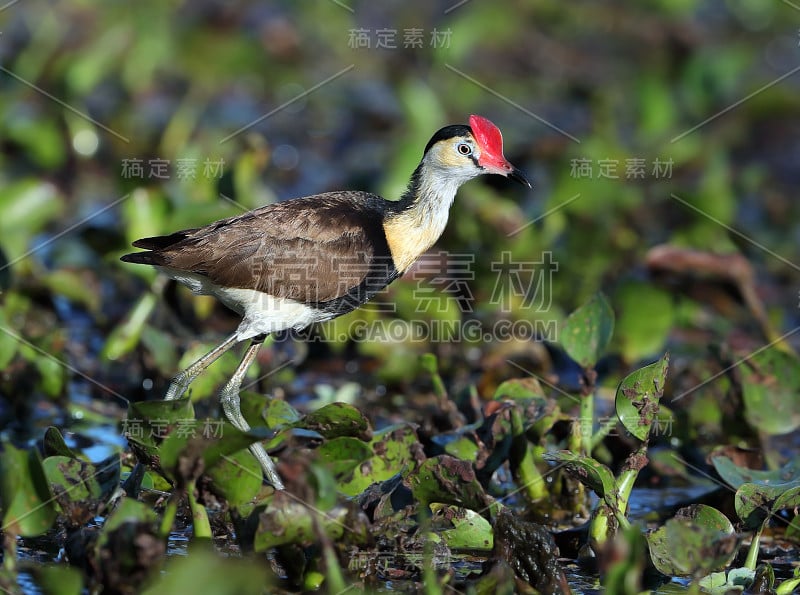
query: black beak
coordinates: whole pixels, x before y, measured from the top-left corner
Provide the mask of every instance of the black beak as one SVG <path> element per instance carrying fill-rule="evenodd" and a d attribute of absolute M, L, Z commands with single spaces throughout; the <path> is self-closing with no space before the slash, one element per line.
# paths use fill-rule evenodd
<path fill-rule="evenodd" d="M 532 188 L 532 184 L 523 173 L 522 171 L 515 167 L 507 174 L 507 177 L 512 179 L 522 184 L 527 186 L 528 188 Z"/>

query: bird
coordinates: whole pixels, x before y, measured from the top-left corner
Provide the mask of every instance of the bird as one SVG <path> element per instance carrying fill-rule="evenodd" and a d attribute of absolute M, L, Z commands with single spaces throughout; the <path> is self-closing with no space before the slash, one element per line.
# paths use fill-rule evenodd
<path fill-rule="evenodd" d="M 251 341 L 238 366 L 219 394 L 223 412 L 232 425 L 245 433 L 251 428 L 241 413 L 239 394 L 243 379 L 267 335 L 286 329 L 301 330 L 313 324 L 335 318 L 359 307 L 404 273 L 443 234 L 456 193 L 462 184 L 482 174 L 498 174 L 532 187 L 525 175 L 504 157 L 501 130 L 485 117 L 471 114 L 468 125 L 447 125 L 436 132 L 425 146 L 421 160 L 399 200 L 390 200 L 365 191 L 334 191 L 282 201 L 204 226 L 135 241 L 132 246 L 146 250 L 121 256 L 123 262 L 150 265 L 200 295 L 212 295 L 243 318 L 233 334 L 173 378 L 164 399 L 180 399 L 194 379 L 223 354 L 242 341 Z M 249 448 L 260 463 L 268 482 L 277 490 L 284 490 L 283 483 L 269 455 L 258 441 Z"/>

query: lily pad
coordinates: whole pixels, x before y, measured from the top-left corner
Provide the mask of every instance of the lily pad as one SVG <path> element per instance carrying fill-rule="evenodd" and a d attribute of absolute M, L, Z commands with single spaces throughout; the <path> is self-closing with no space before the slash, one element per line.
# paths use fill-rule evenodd
<path fill-rule="evenodd" d="M 665 525 L 647 535 L 651 559 L 657 570 L 668 576 L 703 576 L 727 567 L 735 556 L 738 544 L 734 528 L 728 519 L 719 511 L 707 505 L 698 504 L 680 509 L 673 518 L 667 521 Z"/>
<path fill-rule="evenodd" d="M 567 318 L 561 332 L 561 344 L 569 356 L 584 368 L 593 368 L 603 354 L 611 339 L 614 327 L 614 313 L 606 298 L 601 292 L 593 296 L 590 301 L 577 309 Z"/>
<path fill-rule="evenodd" d="M 665 354 L 660 360 L 635 371 L 623 379 L 617 390 L 615 403 L 616 413 L 624 427 L 636 438 L 643 441 L 647 439 L 653 422 L 659 412 L 659 401 L 663 394 L 668 369 L 669 355 Z"/>

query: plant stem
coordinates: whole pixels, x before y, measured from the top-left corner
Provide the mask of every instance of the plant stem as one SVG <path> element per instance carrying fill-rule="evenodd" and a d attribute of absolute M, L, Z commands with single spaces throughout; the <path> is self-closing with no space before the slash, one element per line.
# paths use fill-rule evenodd
<path fill-rule="evenodd" d="M 191 481 L 187 486 L 187 494 L 191 512 L 192 512 L 194 535 L 195 538 L 212 539 L 212 533 L 208 516 L 206 509 L 197 500 L 196 496 L 195 481 Z"/>
<path fill-rule="evenodd" d="M 637 476 L 638 476 L 638 470 L 634 469 L 627 469 L 621 473 L 616 482 L 617 486 L 617 506 L 620 513 L 624 518 L 627 511 L 629 498 Z"/>
<path fill-rule="evenodd" d="M 544 479 L 536 466 L 532 446 L 527 439 L 524 432 L 524 425 L 519 407 L 515 406 L 511 411 L 511 426 L 513 439 L 519 452 L 524 453 L 518 463 L 512 471 L 517 482 L 530 502 L 536 502 L 546 498 L 548 493 Z"/>
<path fill-rule="evenodd" d="M 596 388 L 597 373 L 593 367 L 588 367 L 583 370 L 581 381 L 582 386 L 579 419 L 581 446 L 581 453 L 585 456 L 591 456 L 593 443 L 592 436 L 594 425 L 594 395 Z"/>
<path fill-rule="evenodd" d="M 581 453 L 585 456 L 591 456 L 592 446 L 592 434 L 594 418 L 594 396 L 593 392 L 582 396 L 580 407 L 579 422 L 581 442 Z"/>
<path fill-rule="evenodd" d="M 3 532 L 3 567 L 9 577 L 17 577 L 17 536 L 13 530 L 7 530 Z"/>
<path fill-rule="evenodd" d="M 766 523 L 766 520 L 753 536 L 747 555 L 744 566 L 747 569 L 755 571 L 757 564 L 759 552 L 760 538 Z"/>
<path fill-rule="evenodd" d="M 173 492 L 168 501 L 164 511 L 159 529 L 159 536 L 163 539 L 167 539 L 172 529 L 178 509 L 178 497 L 175 491 Z"/>

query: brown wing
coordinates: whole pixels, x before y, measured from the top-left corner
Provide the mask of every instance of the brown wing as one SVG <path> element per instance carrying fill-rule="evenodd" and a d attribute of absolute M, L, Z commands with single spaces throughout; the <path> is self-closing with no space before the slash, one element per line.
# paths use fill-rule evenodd
<path fill-rule="evenodd" d="M 382 226 L 384 199 L 367 193 L 346 192 L 322 194 L 270 205 L 243 215 L 213 223 L 205 227 L 188 230 L 165 236 L 137 241 L 134 245 L 152 250 L 127 256 L 123 260 L 159 265 L 203 275 L 218 285 L 259 290 L 275 296 L 286 297 L 306 303 L 326 302 L 343 296 L 363 282 L 368 275 L 375 276 L 380 268 L 386 269 L 389 252 Z"/>

